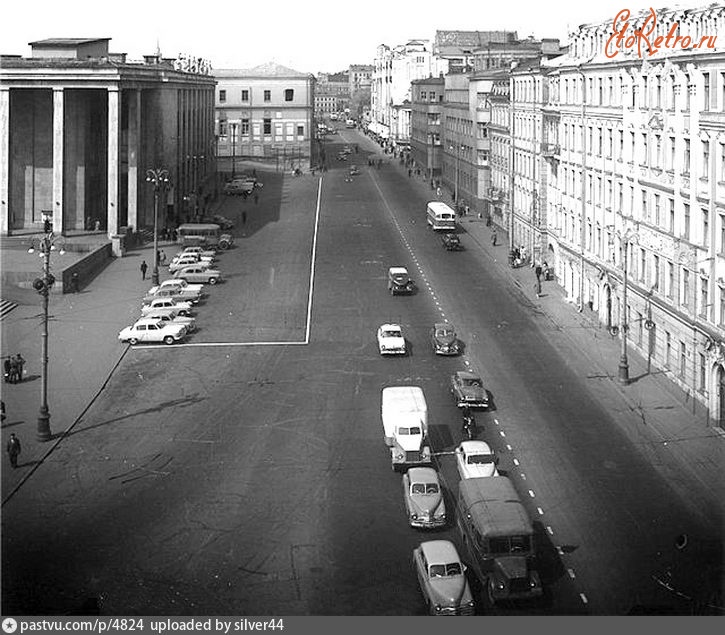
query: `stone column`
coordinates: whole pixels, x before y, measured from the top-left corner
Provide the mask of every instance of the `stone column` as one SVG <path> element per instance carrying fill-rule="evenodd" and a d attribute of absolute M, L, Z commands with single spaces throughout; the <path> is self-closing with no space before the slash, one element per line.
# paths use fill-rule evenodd
<path fill-rule="evenodd" d="M 119 106 L 119 90 L 118 85 L 108 88 L 108 117 L 107 168 L 107 196 L 108 200 L 107 217 L 107 231 L 109 238 L 116 235 L 118 230 L 118 202 L 119 180 L 118 176 L 119 162 L 119 139 L 120 129 Z"/>
<path fill-rule="evenodd" d="M 53 148 L 52 152 L 53 156 L 52 198 L 53 208 L 53 232 L 62 234 L 63 228 L 63 202 L 64 190 L 63 186 L 64 168 L 64 93 L 62 88 L 53 88 Z"/>
<path fill-rule="evenodd" d="M 11 224 L 9 217 L 10 208 L 9 203 L 9 141 L 10 119 L 9 88 L 3 87 L 0 91 L 0 234 L 8 236 Z"/>
<path fill-rule="evenodd" d="M 140 135 L 141 89 L 127 91 L 128 99 L 128 161 L 127 222 L 129 227 L 133 227 L 134 231 L 138 230 L 138 181 L 139 177 L 138 170 Z"/>

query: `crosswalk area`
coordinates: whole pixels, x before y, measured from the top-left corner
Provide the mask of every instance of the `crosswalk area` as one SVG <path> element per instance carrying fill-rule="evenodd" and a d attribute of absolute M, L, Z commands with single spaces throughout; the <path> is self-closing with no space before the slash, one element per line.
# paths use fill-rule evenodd
<path fill-rule="evenodd" d="M 19 305 L 14 302 L 0 299 L 0 320 L 1 320 L 14 309 Z"/>

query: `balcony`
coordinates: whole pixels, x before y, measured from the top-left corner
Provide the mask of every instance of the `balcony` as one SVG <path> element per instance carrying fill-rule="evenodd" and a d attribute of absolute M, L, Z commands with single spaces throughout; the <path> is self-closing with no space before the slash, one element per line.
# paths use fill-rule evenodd
<path fill-rule="evenodd" d="M 546 143 L 541 143 L 541 154 L 546 158 L 558 158 L 560 154 L 560 147 L 558 144 Z"/>

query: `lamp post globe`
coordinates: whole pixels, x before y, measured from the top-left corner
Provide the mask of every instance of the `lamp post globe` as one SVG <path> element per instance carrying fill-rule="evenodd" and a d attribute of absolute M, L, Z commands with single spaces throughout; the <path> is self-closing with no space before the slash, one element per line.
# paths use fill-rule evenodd
<path fill-rule="evenodd" d="M 148 169 L 146 172 L 146 181 L 153 184 L 154 190 L 154 208 L 153 255 L 152 284 L 158 286 L 159 282 L 158 256 L 159 252 L 158 245 L 158 210 L 159 194 L 160 190 L 168 185 L 168 171 L 160 168 Z"/>

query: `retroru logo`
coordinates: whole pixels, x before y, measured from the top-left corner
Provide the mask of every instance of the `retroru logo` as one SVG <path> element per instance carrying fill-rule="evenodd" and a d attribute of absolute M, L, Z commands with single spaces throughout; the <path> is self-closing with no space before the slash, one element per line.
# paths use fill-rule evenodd
<path fill-rule="evenodd" d="M 650 8 L 648 14 L 640 28 L 630 28 L 630 20 L 631 13 L 629 9 L 624 9 L 618 12 L 613 21 L 612 32 L 605 45 L 605 55 L 609 58 L 613 58 L 626 49 L 636 49 L 639 57 L 655 55 L 660 49 L 715 49 L 717 35 L 701 35 L 699 42 L 693 42 L 692 36 L 678 34 L 679 22 L 674 22 L 666 35 L 654 35 L 657 23 L 657 16 L 654 9 Z"/>

